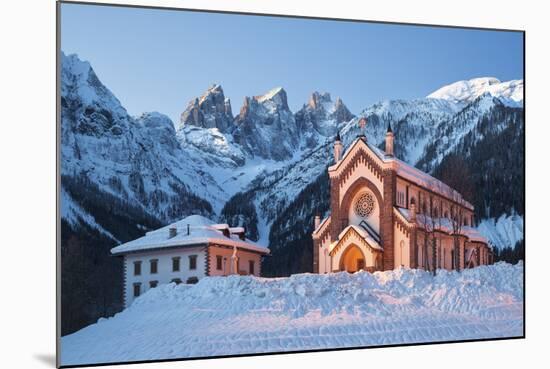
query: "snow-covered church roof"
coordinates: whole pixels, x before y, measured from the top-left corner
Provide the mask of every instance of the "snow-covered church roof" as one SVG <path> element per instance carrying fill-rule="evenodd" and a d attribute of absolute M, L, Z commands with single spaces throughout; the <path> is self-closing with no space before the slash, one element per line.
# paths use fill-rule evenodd
<path fill-rule="evenodd" d="M 382 165 L 391 165 L 396 170 L 397 175 L 421 187 L 423 187 L 459 203 L 472 210 L 474 208 L 472 204 L 465 200 L 459 192 L 453 189 L 443 182 L 437 179 L 415 167 L 393 156 L 386 155 L 385 152 L 373 145 L 365 139 L 358 137 L 345 152 L 343 158 L 337 163 L 329 167 L 329 171 L 337 170 L 344 162 L 346 157 L 352 153 L 357 145 L 364 144 L 380 160 Z"/>
<path fill-rule="evenodd" d="M 450 219 L 442 217 L 433 219 L 428 216 L 421 214 L 417 214 L 416 219 L 416 224 L 421 227 L 425 227 L 427 225 L 434 225 L 438 231 L 444 232 L 449 234 L 453 234 L 453 225 Z M 478 231 L 475 227 L 465 225 L 460 227 L 460 234 L 467 237 L 471 241 L 484 243 L 489 245 L 489 240 Z M 412 221 L 410 210 L 403 208 L 399 207 L 395 207 L 399 214 L 403 216 L 407 222 L 411 223 Z"/>
<path fill-rule="evenodd" d="M 110 253 L 117 255 L 159 249 L 171 248 L 209 244 L 219 244 L 267 254 L 269 253 L 269 249 L 248 239 L 241 239 L 240 234 L 244 233 L 244 228 L 240 227 L 230 227 L 226 224 L 216 224 L 208 218 L 198 215 L 192 215 L 183 219 L 153 231 L 147 232 L 144 236 L 112 248 Z"/>

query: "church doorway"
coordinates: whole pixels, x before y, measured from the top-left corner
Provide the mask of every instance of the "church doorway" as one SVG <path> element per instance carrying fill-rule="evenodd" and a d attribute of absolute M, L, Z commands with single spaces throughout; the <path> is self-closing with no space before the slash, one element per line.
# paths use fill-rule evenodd
<path fill-rule="evenodd" d="M 341 258 L 340 267 L 340 271 L 346 271 L 350 273 L 365 269 L 365 258 L 361 250 L 356 245 L 352 244 L 345 251 Z"/>

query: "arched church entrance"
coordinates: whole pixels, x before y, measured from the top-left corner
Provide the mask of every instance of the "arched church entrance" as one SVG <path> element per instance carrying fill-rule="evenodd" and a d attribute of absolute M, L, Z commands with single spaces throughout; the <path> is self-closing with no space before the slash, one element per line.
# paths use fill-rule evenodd
<path fill-rule="evenodd" d="M 352 243 L 344 252 L 340 260 L 340 265 L 339 267 L 340 271 L 346 271 L 352 273 L 361 270 L 365 270 L 365 256 L 358 246 Z"/>

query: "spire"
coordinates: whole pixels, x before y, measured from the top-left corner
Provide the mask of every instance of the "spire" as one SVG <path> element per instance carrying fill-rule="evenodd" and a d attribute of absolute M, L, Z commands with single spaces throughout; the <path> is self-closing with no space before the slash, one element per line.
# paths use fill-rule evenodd
<path fill-rule="evenodd" d="M 394 156 L 394 134 L 391 128 L 391 124 L 388 124 L 388 127 L 385 139 L 385 151 L 387 156 Z"/>
<path fill-rule="evenodd" d="M 360 128 L 360 134 L 361 135 L 357 136 L 363 138 L 367 136 L 365 136 L 365 128 L 367 123 L 367 119 L 364 117 L 362 117 L 359 121 L 358 123 Z"/>
<path fill-rule="evenodd" d="M 334 159 L 335 163 L 337 163 L 341 160 L 343 151 L 343 146 L 341 142 L 339 131 L 338 130 L 336 137 L 335 136 L 334 149 Z"/>
<path fill-rule="evenodd" d="M 314 219 L 314 230 L 317 230 L 319 228 L 320 224 L 320 216 L 318 212 L 317 212 Z"/>

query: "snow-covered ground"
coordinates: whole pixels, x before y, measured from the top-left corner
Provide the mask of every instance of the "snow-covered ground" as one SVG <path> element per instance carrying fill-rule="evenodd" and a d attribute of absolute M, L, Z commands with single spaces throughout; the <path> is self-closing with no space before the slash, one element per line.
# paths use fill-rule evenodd
<path fill-rule="evenodd" d="M 523 264 L 514 265 L 500 263 L 490 266 L 484 266 L 458 273 L 442 271 L 435 277 L 420 270 L 398 270 L 371 274 L 364 272 L 354 274 L 342 273 L 324 275 L 304 274 L 272 279 L 234 276 L 204 278 L 195 286 L 168 284 L 148 291 L 123 312 L 62 338 L 61 345 L 61 361 L 64 365 L 193 357 L 361 346 L 519 336 L 523 335 Z"/>

